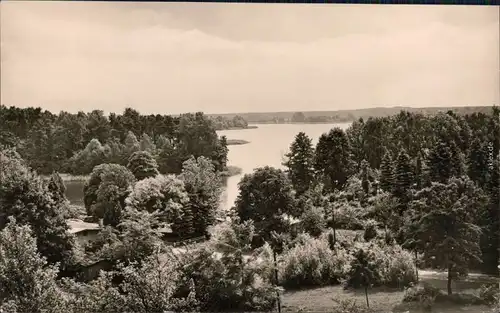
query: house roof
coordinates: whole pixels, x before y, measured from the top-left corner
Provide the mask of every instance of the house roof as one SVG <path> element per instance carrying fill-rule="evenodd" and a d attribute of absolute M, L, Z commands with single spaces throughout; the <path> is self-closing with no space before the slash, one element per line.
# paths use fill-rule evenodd
<path fill-rule="evenodd" d="M 95 223 L 91 223 L 80 221 L 82 220 L 75 219 L 66 220 L 69 227 L 69 232 L 73 234 L 78 233 L 82 231 L 89 230 L 99 230 L 100 228 L 99 224 Z"/>

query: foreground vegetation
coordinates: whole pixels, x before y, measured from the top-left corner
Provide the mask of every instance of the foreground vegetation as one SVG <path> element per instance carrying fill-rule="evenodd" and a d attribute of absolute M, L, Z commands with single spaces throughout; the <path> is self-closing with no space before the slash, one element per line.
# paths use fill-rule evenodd
<path fill-rule="evenodd" d="M 85 211 L 89 218 L 102 226 L 99 236 L 83 244 L 71 235 L 65 220 L 71 215 L 62 177 L 55 172 L 45 179 L 30 167 L 34 162 L 15 151 L 27 146 L 15 144 L 2 148 L 0 159 L 0 308 L 4 312 L 154 312 L 177 311 L 262 311 L 298 309 L 306 303 L 296 295 L 322 293 L 322 298 L 335 298 L 338 302 L 307 304 L 306 310 L 360 313 L 433 309 L 452 302 L 457 306 L 474 305 L 475 310 L 488 310 L 498 303 L 498 285 L 486 286 L 472 295 L 453 288 L 453 283 L 467 276 L 470 271 L 498 274 L 499 151 L 500 123 L 498 108 L 493 108 L 489 114 L 458 115 L 451 111 L 431 116 L 406 112 L 389 117 L 355 121 L 346 131 L 335 128 L 320 137 L 315 147 L 305 133 L 298 133 L 284 162 L 285 170 L 269 167 L 258 168 L 241 179 L 235 206 L 228 212 L 219 211 L 222 176 L 227 167 L 216 161 L 223 157 L 214 152 L 226 139 L 213 137 L 214 129 L 202 114 L 181 116 L 175 132 L 174 151 L 167 155 L 184 156 L 177 170 L 162 170 L 160 157 L 146 148 L 131 152 L 126 161 L 114 162 L 102 157 L 90 170 L 84 190 Z M 444 270 L 447 274 L 444 290 L 419 284 L 418 268 Z M 97 279 L 86 279 L 82 274 L 85 266 L 101 261 L 111 264 Z M 173 249 L 161 230 L 169 227 L 178 241 L 204 239 L 200 244 Z M 181 130 L 193 131 L 190 142 Z M 213 147 L 205 142 L 206 138 L 215 138 Z"/>

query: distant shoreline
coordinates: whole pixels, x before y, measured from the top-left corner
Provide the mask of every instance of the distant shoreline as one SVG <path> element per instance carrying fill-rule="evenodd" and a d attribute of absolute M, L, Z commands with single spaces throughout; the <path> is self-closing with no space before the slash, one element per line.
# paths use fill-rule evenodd
<path fill-rule="evenodd" d="M 277 122 L 279 123 L 271 122 L 253 122 L 251 123 L 262 125 L 277 125 L 296 124 L 302 124 L 300 125 L 309 124 L 346 124 L 354 122 L 352 121 L 326 121 L 324 122 Z"/>
<path fill-rule="evenodd" d="M 236 139 L 229 139 L 227 140 L 227 144 L 228 146 L 235 145 L 244 145 L 250 143 L 249 141 Z"/>
<path fill-rule="evenodd" d="M 253 129 L 257 129 L 258 127 L 259 126 L 251 125 L 250 126 L 244 127 L 231 127 L 223 129 L 217 130 L 218 131 L 235 130 L 240 130 Z"/>

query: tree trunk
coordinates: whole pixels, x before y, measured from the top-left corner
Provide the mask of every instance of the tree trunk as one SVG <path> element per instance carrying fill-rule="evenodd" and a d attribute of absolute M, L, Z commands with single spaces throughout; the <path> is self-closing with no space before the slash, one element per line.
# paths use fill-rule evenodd
<path fill-rule="evenodd" d="M 418 253 L 416 249 L 414 250 L 415 256 L 415 260 L 416 274 L 417 284 L 419 281 L 418 265 Z"/>
<path fill-rule="evenodd" d="M 367 307 L 369 308 L 369 304 L 368 293 L 367 289 L 368 290 L 367 286 L 365 286 L 365 294 Z"/>
<path fill-rule="evenodd" d="M 276 253 L 277 252 L 273 251 L 274 264 L 275 270 L 275 283 L 277 287 L 279 283 L 278 275 L 277 258 Z M 278 312 L 281 313 L 281 308 L 280 295 L 278 290 L 277 293 L 277 298 Z"/>
<path fill-rule="evenodd" d="M 451 285 L 452 279 L 452 266 L 450 263 L 448 266 L 448 272 L 447 285 L 447 289 L 448 295 L 452 295 L 452 289 Z"/>
<path fill-rule="evenodd" d="M 334 224 L 333 231 L 333 236 L 334 246 L 336 243 L 336 228 Z"/>
<path fill-rule="evenodd" d="M 335 246 L 336 243 L 336 226 L 335 215 L 335 211 L 333 210 L 332 216 L 333 224 L 332 222 L 333 230 L 333 240 Z"/>

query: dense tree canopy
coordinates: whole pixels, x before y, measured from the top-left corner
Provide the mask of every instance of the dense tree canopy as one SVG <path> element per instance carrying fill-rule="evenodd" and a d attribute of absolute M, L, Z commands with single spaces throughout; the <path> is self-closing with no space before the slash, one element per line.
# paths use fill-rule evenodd
<path fill-rule="evenodd" d="M 157 160 L 163 173 L 180 173 L 183 162 L 192 155 L 196 157 L 205 156 L 213 161 L 218 171 L 224 171 L 227 160 L 227 150 L 216 134 L 213 120 L 202 113 L 186 114 L 176 117 L 165 115 L 143 115 L 128 107 L 121 115 L 112 113 L 107 118 L 101 110 L 95 110 L 89 113 L 80 112 L 73 114 L 62 112 L 56 115 L 38 108 L 22 109 L 0 105 L 0 114 L 2 118 L 0 144 L 17 148 L 23 157 L 33 169 L 43 174 L 49 174 L 55 171 L 77 174 L 89 174 L 96 165 L 107 163 L 114 163 L 126 166 L 129 158 L 135 151 L 149 151 Z M 240 117 L 234 117 L 231 125 L 247 127 L 246 121 Z M 164 151 L 161 137 L 171 141 L 171 150 Z M 231 127 L 227 125 L 222 128 Z"/>

